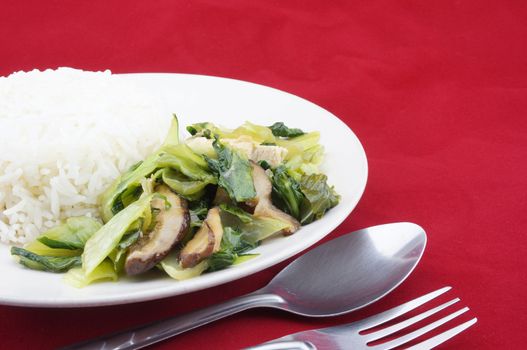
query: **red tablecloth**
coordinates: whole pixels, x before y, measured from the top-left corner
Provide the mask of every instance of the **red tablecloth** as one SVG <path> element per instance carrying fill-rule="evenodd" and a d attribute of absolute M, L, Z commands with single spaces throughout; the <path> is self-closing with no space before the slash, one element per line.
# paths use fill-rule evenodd
<path fill-rule="evenodd" d="M 296 331 L 354 321 L 445 285 L 455 287 L 451 295 L 459 296 L 472 310 L 466 318 L 476 315 L 480 321 L 471 329 L 444 345 L 443 349 L 524 349 L 527 319 L 525 256 L 526 252 L 527 166 L 527 8 L 524 1 L 228 1 L 156 1 L 1 2 L 0 9 L 0 76 L 14 71 L 71 66 L 88 70 L 110 69 L 115 72 L 180 72 L 225 76 L 269 85 L 304 97 L 335 113 L 354 130 L 363 143 L 369 159 L 370 175 L 365 194 L 355 211 L 328 239 L 371 225 L 395 221 L 413 221 L 425 227 L 430 240 L 422 262 L 406 282 L 380 302 L 350 315 L 319 320 L 303 318 L 272 310 L 252 310 L 206 326 L 158 345 L 158 349 L 232 349 L 247 346 Z M 285 263 L 252 276 L 217 288 L 168 299 L 131 305 L 83 309 L 43 309 L 0 306 L 0 349 L 47 349 L 219 302 L 263 286 Z"/>

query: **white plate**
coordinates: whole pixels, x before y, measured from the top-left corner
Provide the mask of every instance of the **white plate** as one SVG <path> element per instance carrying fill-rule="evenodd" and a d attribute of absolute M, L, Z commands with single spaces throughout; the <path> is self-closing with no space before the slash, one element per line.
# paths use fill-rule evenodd
<path fill-rule="evenodd" d="M 292 236 L 273 239 L 262 244 L 255 252 L 261 253 L 257 258 L 225 270 L 203 275 L 193 279 L 179 282 L 158 274 L 136 279 L 123 279 L 116 283 L 98 283 L 82 289 L 74 288 L 62 283 L 62 275 L 29 270 L 18 265 L 10 255 L 7 246 L 0 244 L 0 304 L 47 307 L 81 307 L 131 303 L 179 295 L 219 285 L 255 273 L 280 262 L 306 249 L 327 235 L 345 219 L 357 204 L 364 190 L 367 179 L 367 160 L 363 149 L 358 139 L 350 129 L 334 115 L 313 103 L 288 93 L 264 86 L 236 80 L 207 76 L 180 74 L 124 74 L 120 78 L 138 83 L 163 98 L 167 114 L 174 112 L 179 116 L 181 127 L 199 121 L 209 121 L 230 127 L 235 127 L 247 120 L 258 124 L 269 125 L 276 121 L 283 121 L 288 125 L 310 131 L 318 129 L 321 133 L 321 143 L 327 148 L 323 170 L 342 198 L 339 205 L 327 213 L 324 218 L 304 227 Z M 182 127 L 181 133 L 186 134 Z"/>

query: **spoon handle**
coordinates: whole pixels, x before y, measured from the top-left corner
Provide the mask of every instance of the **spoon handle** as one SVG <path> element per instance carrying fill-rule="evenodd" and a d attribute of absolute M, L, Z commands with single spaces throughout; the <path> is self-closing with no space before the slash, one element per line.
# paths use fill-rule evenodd
<path fill-rule="evenodd" d="M 125 350 L 139 349 L 217 320 L 250 308 L 260 307 L 275 306 L 284 302 L 282 298 L 273 294 L 265 294 L 257 291 L 224 302 L 182 315 L 143 325 L 138 327 L 69 346 L 62 349 L 65 350 L 108 350 L 112 349 Z"/>
<path fill-rule="evenodd" d="M 308 342 L 291 340 L 287 341 L 283 340 L 285 341 L 271 342 L 258 345 L 248 348 L 243 350 L 317 350 L 317 348 L 312 344 Z"/>

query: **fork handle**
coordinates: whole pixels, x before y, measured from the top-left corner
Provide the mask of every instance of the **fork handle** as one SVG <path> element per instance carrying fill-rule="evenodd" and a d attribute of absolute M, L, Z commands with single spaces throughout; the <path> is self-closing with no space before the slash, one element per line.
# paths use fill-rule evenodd
<path fill-rule="evenodd" d="M 276 295 L 260 293 L 258 291 L 232 299 L 228 301 L 185 314 L 164 320 L 151 323 L 110 335 L 105 336 L 84 342 L 65 347 L 63 350 L 129 350 L 139 349 L 195 328 L 239 312 L 245 310 L 256 307 L 276 306 L 284 302 L 282 298 Z"/>
<path fill-rule="evenodd" d="M 289 341 L 283 340 L 285 341 L 280 341 L 265 343 L 248 348 L 244 350 L 314 350 L 318 349 L 310 342 L 298 341 Z"/>

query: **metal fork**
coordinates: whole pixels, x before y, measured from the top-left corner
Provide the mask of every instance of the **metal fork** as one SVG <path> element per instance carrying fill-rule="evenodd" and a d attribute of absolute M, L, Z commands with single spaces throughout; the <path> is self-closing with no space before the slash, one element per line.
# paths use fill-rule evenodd
<path fill-rule="evenodd" d="M 366 334 L 359 333 L 385 323 L 407 313 L 412 310 L 426 303 L 451 289 L 451 287 L 444 287 L 387 311 L 381 313 L 353 323 L 332 327 L 295 333 L 248 349 L 253 350 L 345 350 L 350 349 L 389 350 L 407 343 L 421 336 L 453 319 L 469 310 L 469 308 L 465 307 L 423 327 L 397 338 L 389 340 L 381 344 L 370 346 L 368 344 L 400 331 L 460 301 L 460 299 L 456 298 L 443 304 L 398 323 L 374 332 Z M 478 321 L 476 317 L 466 322 L 410 347 L 411 350 L 422 350 L 431 349 L 460 333 Z"/>

